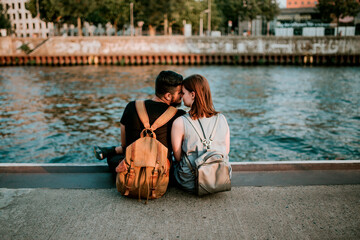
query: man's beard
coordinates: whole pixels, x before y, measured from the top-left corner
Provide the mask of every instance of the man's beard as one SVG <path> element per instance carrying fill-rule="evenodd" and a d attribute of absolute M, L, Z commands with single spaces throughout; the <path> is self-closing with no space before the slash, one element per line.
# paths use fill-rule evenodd
<path fill-rule="evenodd" d="M 174 102 L 174 100 L 173 95 L 171 101 L 170 106 L 176 107 L 176 108 L 181 106 L 182 99 L 180 97 L 180 101 L 178 102 Z"/>
<path fill-rule="evenodd" d="M 175 107 L 176 107 L 176 108 L 181 106 L 181 101 L 179 102 L 173 102 L 169 105 Z"/>

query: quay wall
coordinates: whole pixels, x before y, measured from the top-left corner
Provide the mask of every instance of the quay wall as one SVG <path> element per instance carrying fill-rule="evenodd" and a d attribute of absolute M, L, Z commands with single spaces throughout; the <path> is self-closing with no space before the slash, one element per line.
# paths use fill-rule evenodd
<path fill-rule="evenodd" d="M 228 37 L 203 37 L 161 36 L 152 37 L 144 36 L 142 37 L 52 37 L 47 39 L 37 38 L 16 38 L 4 37 L 0 38 L 0 64 L 4 65 L 25 63 L 50 64 L 66 63 L 73 64 L 109 63 L 138 64 L 176 64 L 199 63 L 205 64 L 218 63 L 235 63 L 239 64 L 259 62 L 268 63 L 322 63 L 359 64 L 360 48 L 360 37 L 356 36 L 352 37 Z"/>

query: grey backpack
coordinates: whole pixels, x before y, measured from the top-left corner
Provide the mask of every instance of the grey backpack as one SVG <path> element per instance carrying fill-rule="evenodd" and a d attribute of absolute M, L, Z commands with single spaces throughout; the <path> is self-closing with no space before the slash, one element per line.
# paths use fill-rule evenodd
<path fill-rule="evenodd" d="M 213 140 L 218 123 L 219 118 L 218 114 L 212 131 L 208 139 L 206 136 L 200 121 L 198 120 L 203 133 L 203 139 L 199 132 L 197 126 L 193 124 L 191 119 L 186 114 L 185 118 L 189 121 L 191 125 L 194 129 L 203 144 L 205 152 L 198 156 L 195 160 L 195 168 L 191 165 L 190 161 L 185 153 L 183 153 L 184 159 L 192 173 L 195 177 L 195 189 L 196 193 L 200 196 L 213 193 L 231 190 L 231 182 L 230 177 L 231 167 L 224 157 L 223 153 L 211 149 L 211 143 Z"/>

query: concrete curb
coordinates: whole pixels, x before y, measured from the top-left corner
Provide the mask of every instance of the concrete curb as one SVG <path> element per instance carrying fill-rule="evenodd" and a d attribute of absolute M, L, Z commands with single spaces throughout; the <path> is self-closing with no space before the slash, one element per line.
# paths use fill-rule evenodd
<path fill-rule="evenodd" d="M 360 170 L 360 160 L 334 160 L 332 161 L 288 161 L 276 162 L 272 161 L 266 162 L 231 162 L 231 165 L 234 172 L 263 171 L 288 171 L 311 170 Z M 105 164 L 92 164 L 66 163 L 62 164 L 40 163 L 33 163 L 29 164 L 25 163 L 0 163 L 0 173 L 101 173 L 108 172 L 108 166 Z"/>

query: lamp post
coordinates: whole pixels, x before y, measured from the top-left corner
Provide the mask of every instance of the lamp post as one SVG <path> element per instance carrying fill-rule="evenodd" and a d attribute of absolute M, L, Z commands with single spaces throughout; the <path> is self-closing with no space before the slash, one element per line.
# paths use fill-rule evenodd
<path fill-rule="evenodd" d="M 130 28 L 131 36 L 134 36 L 134 30 L 133 32 L 134 28 L 133 13 L 133 3 L 130 3 Z"/>
<path fill-rule="evenodd" d="M 208 36 L 212 35 L 211 34 L 211 0 L 208 0 L 208 10 L 207 8 L 208 14 Z"/>
<path fill-rule="evenodd" d="M 204 35 L 203 32 L 203 16 L 205 13 L 209 13 L 209 9 L 207 9 L 203 11 L 200 13 L 200 22 L 199 26 L 200 30 L 200 34 L 198 35 L 202 36 Z M 209 26 L 208 24 L 208 28 L 209 30 Z M 208 23 L 209 25 L 209 22 Z"/>

